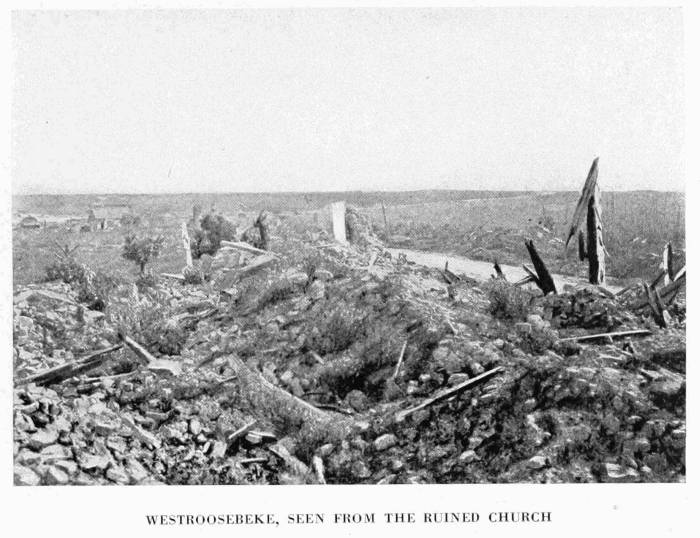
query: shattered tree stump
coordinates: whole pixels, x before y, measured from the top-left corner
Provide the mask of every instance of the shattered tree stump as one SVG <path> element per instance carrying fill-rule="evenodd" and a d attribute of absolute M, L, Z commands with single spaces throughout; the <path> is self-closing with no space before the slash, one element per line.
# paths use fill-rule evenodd
<path fill-rule="evenodd" d="M 605 285 L 605 251 L 602 232 L 602 223 L 600 215 L 599 192 L 596 185 L 588 202 L 587 227 L 587 256 L 589 264 L 589 283 L 596 285 Z"/>
<path fill-rule="evenodd" d="M 536 249 L 532 240 L 530 240 L 525 242 L 525 244 L 536 272 L 536 283 L 545 295 L 552 293 L 556 294 L 557 292 L 555 284 L 552 276 Z"/>

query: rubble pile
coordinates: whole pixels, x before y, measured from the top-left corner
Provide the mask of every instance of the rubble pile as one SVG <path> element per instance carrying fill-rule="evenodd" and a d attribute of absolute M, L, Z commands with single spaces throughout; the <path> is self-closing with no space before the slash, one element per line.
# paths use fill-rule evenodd
<path fill-rule="evenodd" d="M 116 288 L 102 312 L 86 309 L 69 286 L 54 281 L 14 289 L 14 454 L 16 484 L 212 484 L 683 481 L 685 474 L 685 316 L 672 311 L 672 323 L 665 329 L 653 328 L 643 313 L 627 310 L 619 299 L 595 287 L 574 288 L 544 297 L 531 290 L 527 310 L 510 320 L 493 317 L 483 285 L 464 279 L 447 289 L 440 273 L 392 258 L 358 219 L 353 228 L 363 230 L 350 245 L 332 244 L 324 233 L 295 233 L 293 223 L 271 219 L 270 254 L 243 252 L 233 244 L 196 263 L 209 277 L 200 283 L 161 278 L 153 288 L 140 290 L 128 282 Z M 101 350 L 100 361 L 63 379 L 36 376 Z M 585 334 L 651 327 L 644 335 L 575 340 Z"/>

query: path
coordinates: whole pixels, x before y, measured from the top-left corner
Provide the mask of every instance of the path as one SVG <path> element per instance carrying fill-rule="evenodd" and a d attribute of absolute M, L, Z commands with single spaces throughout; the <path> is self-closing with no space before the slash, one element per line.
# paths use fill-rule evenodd
<path fill-rule="evenodd" d="M 420 251 L 402 248 L 387 248 L 394 258 L 400 253 L 404 253 L 408 261 L 428 267 L 443 269 L 447 260 L 449 269 L 455 273 L 462 274 L 480 281 L 489 280 L 494 272 L 493 263 L 469 259 L 461 256 L 450 255 L 433 252 Z M 520 267 L 501 264 L 502 269 L 508 281 L 515 282 L 527 276 L 525 271 Z M 562 290 L 564 285 L 580 285 L 582 281 L 572 276 L 552 275 L 558 290 Z M 609 283 L 606 288 L 613 292 L 619 291 L 622 287 Z"/>

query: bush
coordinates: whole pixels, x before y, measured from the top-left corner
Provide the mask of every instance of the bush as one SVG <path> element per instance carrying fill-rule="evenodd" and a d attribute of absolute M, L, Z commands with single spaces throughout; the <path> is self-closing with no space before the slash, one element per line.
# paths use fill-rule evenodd
<path fill-rule="evenodd" d="M 121 302 L 110 307 L 110 315 L 122 333 L 127 334 L 143 345 L 152 353 L 158 353 L 168 355 L 179 355 L 183 349 L 188 336 L 188 331 L 172 320 L 174 313 L 170 308 L 146 298 L 143 298 L 139 301 Z"/>
<path fill-rule="evenodd" d="M 206 276 L 201 268 L 191 267 L 186 267 L 183 271 L 183 275 L 185 284 L 196 285 L 200 285 L 206 280 Z"/>
<path fill-rule="evenodd" d="M 133 234 L 129 234 L 125 236 L 123 248 L 122 257 L 126 259 L 135 262 L 138 266 L 142 276 L 145 272 L 145 267 L 148 262 L 158 257 L 166 239 L 162 236 L 139 237 Z"/>
<path fill-rule="evenodd" d="M 92 271 L 87 265 L 78 262 L 73 255 L 77 247 L 71 249 L 67 247 L 60 247 L 56 256 L 57 260 L 46 267 L 45 272 L 46 281 L 60 280 L 70 286 L 76 292 L 78 301 L 85 304 L 91 310 L 103 311 L 109 303 L 109 296 L 117 284 L 116 280 L 105 273 Z"/>
<path fill-rule="evenodd" d="M 65 283 L 70 284 L 81 281 L 85 278 L 87 268 L 83 265 L 72 259 L 53 262 L 45 268 L 45 280 L 50 281 L 59 280 Z"/>
<path fill-rule="evenodd" d="M 158 277 L 154 273 L 149 271 L 145 271 L 136 279 L 135 283 L 139 292 L 144 292 L 150 289 L 156 288 L 158 283 Z"/>
<path fill-rule="evenodd" d="M 489 301 L 489 311 L 493 317 L 506 320 L 517 320 L 525 318 L 529 310 L 531 301 L 533 296 L 528 292 L 501 279 L 493 279 L 485 284 L 486 291 Z"/>
<path fill-rule="evenodd" d="M 86 268 L 85 276 L 79 281 L 73 283 L 73 287 L 76 291 L 78 301 L 86 304 L 89 309 L 93 310 L 104 311 L 108 304 L 110 295 L 117 285 L 117 280 L 105 273 L 99 271 L 95 272 Z"/>
<path fill-rule="evenodd" d="M 232 241 L 236 239 L 236 229 L 235 225 L 222 216 L 218 215 L 207 214 L 201 219 L 200 226 L 194 233 L 190 243 L 191 247 L 192 256 L 197 259 L 205 254 L 214 255 L 220 247 L 222 240 L 230 240 Z"/>
<path fill-rule="evenodd" d="M 321 355 L 339 352 L 347 349 L 365 332 L 365 313 L 356 308 L 339 306 L 329 313 L 325 311 L 318 316 L 311 330 L 308 347 Z"/>

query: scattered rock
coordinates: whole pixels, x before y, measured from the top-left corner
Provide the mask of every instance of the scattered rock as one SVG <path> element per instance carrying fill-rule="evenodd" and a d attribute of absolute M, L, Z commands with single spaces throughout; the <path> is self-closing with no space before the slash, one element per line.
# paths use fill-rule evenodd
<path fill-rule="evenodd" d="M 379 451 L 383 451 L 388 449 L 396 445 L 397 441 L 396 437 L 392 434 L 385 434 L 380 436 L 374 440 L 374 446 L 375 450 Z"/>

